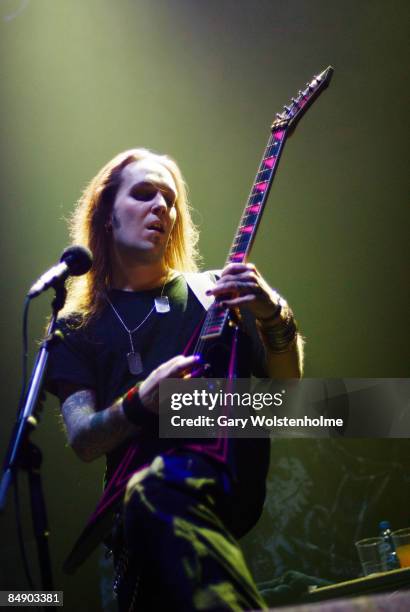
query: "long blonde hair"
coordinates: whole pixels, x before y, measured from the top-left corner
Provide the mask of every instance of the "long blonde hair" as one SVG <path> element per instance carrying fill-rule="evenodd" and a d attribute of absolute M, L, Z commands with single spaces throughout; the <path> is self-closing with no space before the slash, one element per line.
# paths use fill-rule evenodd
<path fill-rule="evenodd" d="M 166 168 L 172 175 L 177 188 L 177 197 L 175 205 L 177 210 L 176 221 L 165 252 L 165 263 L 169 268 L 185 271 L 196 271 L 198 258 L 197 244 L 198 240 L 198 231 L 192 220 L 187 195 L 187 188 L 179 168 L 174 160 L 165 155 L 158 155 L 145 148 L 127 150 L 119 154 L 106 164 L 88 185 L 76 206 L 69 222 L 70 236 L 73 243 L 89 248 L 93 256 L 93 264 L 91 270 L 84 276 L 71 278 L 67 285 L 68 291 L 67 302 L 60 316 L 78 313 L 81 317 L 81 325 L 97 314 L 105 303 L 104 294 L 111 284 L 110 247 L 110 238 L 107 232 L 107 223 L 111 215 L 114 201 L 120 185 L 122 170 L 129 164 L 148 158 L 152 158 Z"/>

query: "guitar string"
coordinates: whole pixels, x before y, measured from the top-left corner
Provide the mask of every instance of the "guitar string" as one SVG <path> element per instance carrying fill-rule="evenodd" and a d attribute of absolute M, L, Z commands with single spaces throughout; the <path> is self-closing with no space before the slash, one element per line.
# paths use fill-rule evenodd
<path fill-rule="evenodd" d="M 274 132 L 271 133 L 261 161 L 256 175 L 256 179 L 262 172 L 269 172 L 267 179 L 270 182 L 273 173 L 274 167 L 267 169 L 262 169 L 263 161 L 272 154 L 271 148 L 276 147 L 278 155 L 286 138 L 286 127 L 284 128 L 285 134 L 279 139 L 275 138 Z M 243 247 L 247 247 L 250 243 L 253 232 L 246 236 L 240 233 L 240 229 L 242 226 L 242 222 L 251 214 L 255 214 L 246 211 L 251 199 L 258 193 L 252 193 L 255 187 L 257 181 L 255 180 L 250 192 L 245 209 L 240 219 L 240 223 L 236 232 L 227 261 L 229 261 L 233 251 L 238 247 L 242 238 L 246 238 Z M 206 330 L 213 323 L 212 319 L 215 318 L 215 313 L 212 305 L 206 315 L 202 329 Z M 202 339 L 203 334 L 201 332 L 195 346 L 195 353 L 201 353 L 206 341 Z M 220 321 L 216 321 L 215 324 L 226 323 L 225 317 L 228 309 L 226 309 L 224 313 L 216 315 Z M 260 215 L 265 202 L 264 198 L 262 195 L 261 208 L 256 214 L 255 224 Z"/>

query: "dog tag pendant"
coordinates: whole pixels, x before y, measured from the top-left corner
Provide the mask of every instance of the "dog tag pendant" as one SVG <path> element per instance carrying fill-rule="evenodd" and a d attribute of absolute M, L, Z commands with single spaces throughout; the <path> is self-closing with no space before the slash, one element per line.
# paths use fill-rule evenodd
<path fill-rule="evenodd" d="M 169 312 L 170 311 L 170 307 L 169 303 L 168 296 L 159 296 L 161 297 L 156 297 L 154 301 L 155 303 L 155 309 L 158 314 L 164 314 Z"/>
<path fill-rule="evenodd" d="M 127 357 L 128 365 L 130 373 L 134 375 L 138 375 L 142 373 L 143 372 L 143 368 L 141 356 L 139 352 L 129 352 L 128 354 L 127 352 Z"/>

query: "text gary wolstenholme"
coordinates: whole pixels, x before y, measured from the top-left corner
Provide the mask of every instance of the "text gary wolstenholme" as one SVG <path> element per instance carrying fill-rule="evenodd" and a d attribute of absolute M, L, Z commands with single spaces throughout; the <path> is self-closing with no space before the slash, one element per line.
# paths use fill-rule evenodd
<path fill-rule="evenodd" d="M 284 417 L 268 417 L 264 415 L 251 415 L 248 417 L 234 417 L 226 415 L 221 415 L 216 418 L 202 415 L 195 417 L 183 417 L 180 415 L 171 415 L 170 422 L 173 427 L 192 427 L 196 428 L 203 427 L 214 427 L 233 428 L 260 427 L 273 428 L 306 427 L 310 428 L 315 427 L 321 428 L 328 427 L 343 427 L 343 419 L 339 418 L 327 418 L 322 415 L 317 418 L 312 418 L 305 416 L 300 418 Z"/>

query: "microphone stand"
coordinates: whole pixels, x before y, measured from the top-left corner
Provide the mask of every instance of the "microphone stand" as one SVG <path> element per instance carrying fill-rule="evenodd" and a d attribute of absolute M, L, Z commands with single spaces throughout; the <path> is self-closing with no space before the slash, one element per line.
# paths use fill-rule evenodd
<path fill-rule="evenodd" d="M 52 302 L 52 314 L 46 335 L 37 354 L 24 403 L 18 415 L 11 437 L 3 474 L 0 484 L 0 512 L 4 511 L 6 500 L 7 492 L 19 469 L 25 470 L 28 475 L 33 527 L 37 545 L 37 550 L 41 576 L 42 590 L 49 591 L 54 590 L 50 555 L 48 544 L 49 533 L 46 508 L 40 472 L 42 457 L 41 451 L 30 439 L 31 432 L 36 429 L 38 422 L 35 413 L 41 406 L 41 395 L 42 385 L 48 361 L 50 345 L 57 340 L 54 334 L 58 312 L 64 305 L 66 297 L 66 289 L 63 281 L 55 284 L 55 296 Z"/>

